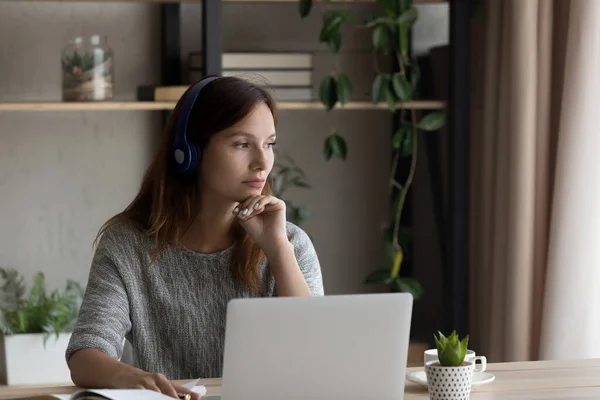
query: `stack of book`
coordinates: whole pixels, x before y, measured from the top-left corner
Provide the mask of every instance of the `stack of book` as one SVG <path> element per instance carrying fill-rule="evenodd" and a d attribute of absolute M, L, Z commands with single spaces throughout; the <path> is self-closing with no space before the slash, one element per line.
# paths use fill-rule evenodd
<path fill-rule="evenodd" d="M 313 62 L 311 53 L 271 52 L 224 52 L 222 56 L 222 76 L 234 76 L 242 78 L 269 89 L 274 95 L 277 101 L 314 101 L 312 81 Z M 191 52 L 188 57 L 189 83 L 192 84 L 204 78 L 203 59 L 202 52 Z"/>

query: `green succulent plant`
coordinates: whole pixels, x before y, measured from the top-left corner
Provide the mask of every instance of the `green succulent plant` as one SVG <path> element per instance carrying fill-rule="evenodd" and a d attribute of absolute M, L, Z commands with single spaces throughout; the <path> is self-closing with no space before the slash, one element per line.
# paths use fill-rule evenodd
<path fill-rule="evenodd" d="M 437 349 L 438 357 L 441 366 L 454 367 L 459 366 L 463 363 L 466 353 L 469 339 L 469 335 L 465 336 L 461 341 L 455 330 L 447 337 L 438 331 L 438 336 L 434 336 Z"/>

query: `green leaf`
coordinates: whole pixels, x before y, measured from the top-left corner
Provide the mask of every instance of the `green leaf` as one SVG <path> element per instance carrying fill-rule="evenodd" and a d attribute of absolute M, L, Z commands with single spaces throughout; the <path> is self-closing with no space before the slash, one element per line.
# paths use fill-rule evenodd
<path fill-rule="evenodd" d="M 347 146 L 344 138 L 335 132 L 333 132 L 326 138 L 325 142 L 324 151 L 325 159 L 329 160 L 333 157 L 338 157 L 345 161 L 347 154 Z"/>
<path fill-rule="evenodd" d="M 396 284 L 399 290 L 403 292 L 410 293 L 417 301 L 421 299 L 423 295 L 423 289 L 420 283 L 416 279 L 400 277 L 396 279 Z"/>
<path fill-rule="evenodd" d="M 17 270 L 11 269 L 0 268 L 0 281 L 4 283 L 0 288 L 0 309 L 10 311 L 14 311 L 19 308 L 19 306 L 25 302 L 25 297 L 24 299 L 25 291 L 24 278 L 20 276 Z"/>
<path fill-rule="evenodd" d="M 406 157 L 411 155 L 412 153 L 413 139 L 413 129 L 411 125 L 404 125 L 406 132 L 400 148 L 400 156 L 402 157 Z"/>
<path fill-rule="evenodd" d="M 413 0 L 397 0 L 398 7 L 398 11 L 401 13 L 411 7 L 413 3 Z"/>
<path fill-rule="evenodd" d="M 38 272 L 34 278 L 34 282 L 29 294 L 28 301 L 29 305 L 36 305 L 40 304 L 44 302 L 46 298 L 45 291 L 45 276 L 43 272 Z"/>
<path fill-rule="evenodd" d="M 350 101 L 353 91 L 353 87 L 351 81 L 346 73 L 339 73 L 337 79 L 337 97 L 340 103 L 344 104 Z"/>
<path fill-rule="evenodd" d="M 393 18 L 389 17 L 378 17 L 366 23 L 366 27 L 371 28 L 375 27 L 380 25 L 387 26 L 387 28 L 391 30 L 395 27 L 396 22 Z"/>
<path fill-rule="evenodd" d="M 394 150 L 396 150 L 400 149 L 403 145 L 405 140 L 406 140 L 406 136 L 409 132 L 406 125 L 401 125 L 397 130 L 394 135 L 392 139 L 392 146 Z"/>
<path fill-rule="evenodd" d="M 438 331 L 439 337 L 435 335 L 434 334 L 434 338 L 436 345 L 436 347 L 438 354 L 442 352 L 447 342 L 444 340 L 443 339 L 443 335 L 442 333 Z"/>
<path fill-rule="evenodd" d="M 394 13 L 396 12 L 395 7 L 395 0 L 377 0 L 377 8 L 382 12 L 389 15 Z"/>
<path fill-rule="evenodd" d="M 412 126 L 406 124 L 399 127 L 395 133 L 392 139 L 392 147 L 396 150 L 400 150 L 400 157 L 406 157 L 412 154 L 412 145 L 413 139 L 412 130 Z"/>
<path fill-rule="evenodd" d="M 421 119 L 417 125 L 418 128 L 425 131 L 434 131 L 438 130 L 445 125 L 446 119 L 446 114 L 442 111 L 435 111 L 437 112 L 432 112 L 428 114 Z"/>
<path fill-rule="evenodd" d="M 397 23 L 399 27 L 406 28 L 410 29 L 414 23 L 415 23 L 418 18 L 418 13 L 417 9 L 413 6 L 400 13 L 402 14 L 397 18 Z"/>
<path fill-rule="evenodd" d="M 331 110 L 335 105 L 337 101 L 337 91 L 336 82 L 333 76 L 329 75 L 323 78 L 320 85 L 320 100 L 324 105 L 327 111 Z"/>
<path fill-rule="evenodd" d="M 392 82 L 395 94 L 400 101 L 407 101 L 411 100 L 412 96 L 412 91 L 411 86 L 405 76 L 399 72 L 398 72 L 393 75 Z"/>
<path fill-rule="evenodd" d="M 396 111 L 396 104 L 397 100 L 392 87 L 391 88 L 389 84 L 384 87 L 384 95 L 389 108 L 392 112 Z"/>
<path fill-rule="evenodd" d="M 434 337 L 438 354 L 439 361 L 442 366 L 448 366 L 448 367 L 461 365 L 464 359 L 468 345 L 469 335 L 462 339 L 464 340 L 459 341 L 458 334 L 454 330 L 447 338 L 440 332 L 438 332 L 439 337 Z"/>
<path fill-rule="evenodd" d="M 384 242 L 385 264 L 387 266 L 386 270 L 388 271 L 388 274 L 393 265 L 395 255 L 396 251 L 392 244 L 391 234 L 390 238 L 385 240 Z"/>
<path fill-rule="evenodd" d="M 322 22 L 322 26 L 319 38 L 320 42 L 328 42 L 332 35 L 336 32 L 339 34 L 339 30 L 342 24 L 346 21 L 354 19 L 353 14 L 347 11 L 343 10 L 327 10 L 323 15 Z"/>
<path fill-rule="evenodd" d="M 389 284 L 393 281 L 390 277 L 390 269 L 380 269 L 370 273 L 366 278 L 363 283 L 368 284 Z"/>
<path fill-rule="evenodd" d="M 398 249 L 400 250 L 396 250 L 396 252 L 390 276 L 391 279 L 396 279 L 399 275 L 402 263 L 404 257 L 402 249 Z"/>
<path fill-rule="evenodd" d="M 407 57 L 408 55 L 409 39 L 409 28 L 405 27 L 400 27 L 399 31 L 400 33 L 400 50 L 401 54 L 403 57 Z"/>
<path fill-rule="evenodd" d="M 467 350 L 468 346 L 469 339 L 469 335 L 467 335 L 461 340 L 460 345 L 461 351 L 461 355 L 460 355 L 463 360 L 466 355 Z"/>
<path fill-rule="evenodd" d="M 301 17 L 304 18 L 309 15 L 312 7 L 312 0 L 299 0 L 299 12 Z"/>
<path fill-rule="evenodd" d="M 389 77 L 385 74 L 379 73 L 375 78 L 373 82 L 371 92 L 372 102 L 377 103 L 381 101 L 383 94 L 383 89 L 387 84 Z"/>
<path fill-rule="evenodd" d="M 338 53 L 341 47 L 341 34 L 339 30 L 336 30 L 330 35 L 326 43 L 329 49 L 334 53 Z"/>
<path fill-rule="evenodd" d="M 376 50 L 382 50 L 386 55 L 389 51 L 391 40 L 391 32 L 387 26 L 383 25 L 377 25 L 373 30 L 372 37 L 372 41 L 373 45 Z"/>

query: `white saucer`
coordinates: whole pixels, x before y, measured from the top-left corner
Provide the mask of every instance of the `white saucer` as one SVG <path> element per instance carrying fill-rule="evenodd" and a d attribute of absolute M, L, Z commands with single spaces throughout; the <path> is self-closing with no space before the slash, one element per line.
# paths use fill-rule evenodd
<path fill-rule="evenodd" d="M 485 371 L 483 372 L 475 372 L 473 376 L 472 386 L 477 386 L 489 383 L 495 381 L 495 376 L 491 373 Z M 418 384 L 422 386 L 427 387 L 427 379 L 425 371 L 418 371 L 416 372 L 408 373 L 406 377 L 408 381 Z"/>

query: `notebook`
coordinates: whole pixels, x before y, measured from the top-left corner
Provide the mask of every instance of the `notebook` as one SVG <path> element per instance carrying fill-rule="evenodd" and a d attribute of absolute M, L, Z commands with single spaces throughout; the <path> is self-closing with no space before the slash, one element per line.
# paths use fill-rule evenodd
<path fill-rule="evenodd" d="M 86 389 L 70 394 L 55 394 L 45 398 L 49 399 L 68 400 L 173 400 L 173 398 L 155 391 L 138 389 Z M 199 378 L 184 385 L 182 385 L 186 388 L 198 393 L 202 396 L 206 395 L 207 391 L 205 385 L 198 385 Z"/>

